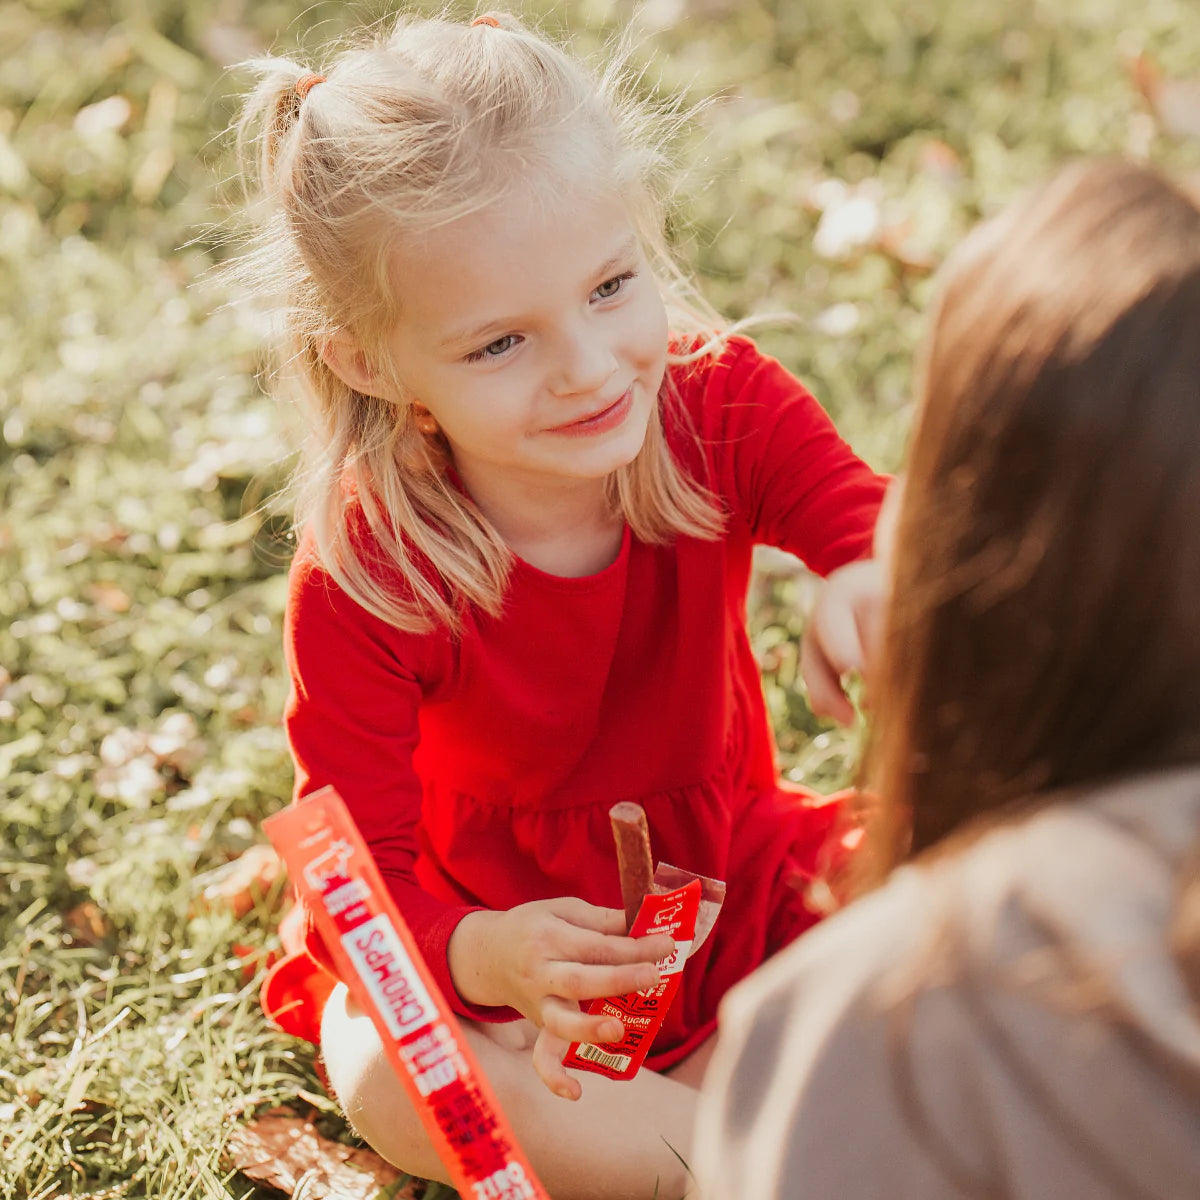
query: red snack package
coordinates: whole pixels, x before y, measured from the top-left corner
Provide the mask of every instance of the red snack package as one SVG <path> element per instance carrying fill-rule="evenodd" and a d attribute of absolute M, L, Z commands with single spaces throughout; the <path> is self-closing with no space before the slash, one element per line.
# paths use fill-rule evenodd
<path fill-rule="evenodd" d="M 328 786 L 263 822 L 265 830 L 287 865 L 291 879 L 313 916 L 343 980 L 378 1030 L 386 1052 L 455 1187 L 469 1200 L 550 1200 L 522 1151 L 450 1008 L 426 966 L 407 927 L 385 887 L 373 859 L 341 797 Z"/>
<path fill-rule="evenodd" d="M 632 1078 L 640 1068 L 679 987 L 681 972 L 692 949 L 702 892 L 702 881 L 694 879 L 680 889 L 645 897 L 630 933 L 636 937 L 668 932 L 676 942 L 673 954 L 658 964 L 662 980 L 657 986 L 647 991 L 594 1000 L 587 1007 L 588 1014 L 616 1016 L 626 1029 L 623 1038 L 615 1043 L 572 1043 L 563 1061 L 565 1066 L 598 1073 L 617 1080 Z"/>

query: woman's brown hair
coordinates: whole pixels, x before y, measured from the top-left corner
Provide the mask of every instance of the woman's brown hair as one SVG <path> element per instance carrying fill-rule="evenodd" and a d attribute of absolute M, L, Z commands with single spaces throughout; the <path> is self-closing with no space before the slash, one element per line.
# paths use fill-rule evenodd
<path fill-rule="evenodd" d="M 949 264 L 923 367 L 923 393 L 896 535 L 892 595 L 876 689 L 876 734 L 869 775 L 882 807 L 872 831 L 875 874 L 940 842 L 978 815 L 1005 812 L 1042 795 L 1144 770 L 1200 762 L 1200 210 L 1184 192 L 1147 167 L 1107 160 L 1074 164 L 1035 194 L 976 232 Z"/>

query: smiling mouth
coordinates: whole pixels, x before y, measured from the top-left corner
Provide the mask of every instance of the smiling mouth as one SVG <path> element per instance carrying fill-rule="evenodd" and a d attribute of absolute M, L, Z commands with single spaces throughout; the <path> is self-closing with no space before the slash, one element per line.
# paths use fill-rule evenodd
<path fill-rule="evenodd" d="M 575 421 L 551 428 L 548 432 L 557 433 L 583 433 L 605 429 L 623 420 L 632 402 L 632 387 L 629 387 L 614 403 Z"/>

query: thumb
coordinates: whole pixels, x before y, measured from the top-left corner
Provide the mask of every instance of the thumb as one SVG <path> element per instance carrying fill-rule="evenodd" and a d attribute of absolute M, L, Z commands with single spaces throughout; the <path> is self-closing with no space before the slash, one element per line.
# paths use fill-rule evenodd
<path fill-rule="evenodd" d="M 550 1091 L 563 1099 L 578 1100 L 583 1091 L 579 1082 L 568 1074 L 561 1061 L 570 1047 L 567 1041 L 542 1029 L 538 1034 L 533 1051 L 532 1059 L 535 1072 Z"/>

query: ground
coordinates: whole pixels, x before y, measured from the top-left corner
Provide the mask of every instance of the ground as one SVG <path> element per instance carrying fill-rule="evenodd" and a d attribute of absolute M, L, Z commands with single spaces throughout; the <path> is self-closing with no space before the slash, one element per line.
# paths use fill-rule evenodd
<path fill-rule="evenodd" d="M 269 1195 L 231 1167 L 225 1140 L 256 1113 L 279 1103 L 314 1114 L 323 1133 L 349 1136 L 316 1081 L 309 1049 L 267 1028 L 256 1007 L 256 968 L 274 944 L 275 883 L 251 907 L 221 899 L 221 867 L 261 841 L 257 822 L 286 802 L 291 776 L 279 719 L 284 697 L 279 624 L 290 545 L 284 487 L 298 430 L 294 411 L 268 397 L 264 326 L 214 268 L 229 258 L 239 223 L 227 126 L 246 78 L 227 67 L 270 46 L 319 66 L 321 43 L 384 8 L 235 0 L 35 0 L 0 4 L 0 390 L 0 1195 L 185 1198 Z M 1070 155 L 1120 151 L 1193 175 L 1200 166 L 1200 97 L 1186 76 L 1200 57 L 1200 18 L 1193 0 L 966 3 L 961 0 L 646 0 L 578 0 L 544 17 L 547 28 L 595 54 L 614 33 L 629 31 L 644 90 L 702 103 L 676 148 L 685 168 L 671 223 L 680 256 L 728 316 L 790 312 L 758 338 L 811 386 L 861 453 L 882 470 L 899 467 L 910 419 L 911 365 L 939 261 L 967 227 Z M 797 641 L 808 583 L 790 564 L 764 558 L 750 613 L 784 765 L 796 777 L 830 789 L 852 775 L 859 737 L 814 722 L 796 685 Z"/>

